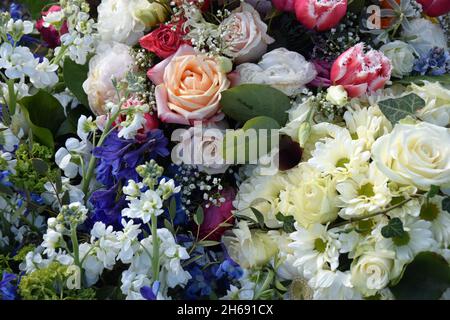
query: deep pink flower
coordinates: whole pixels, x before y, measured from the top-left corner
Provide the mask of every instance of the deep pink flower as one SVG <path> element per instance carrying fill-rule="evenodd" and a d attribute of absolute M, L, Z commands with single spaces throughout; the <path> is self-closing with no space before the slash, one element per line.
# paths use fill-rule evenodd
<path fill-rule="evenodd" d="M 347 0 L 295 0 L 295 9 L 297 20 L 310 29 L 315 29 L 318 31 L 325 31 L 331 29 L 336 26 L 345 15 L 347 11 Z"/>
<path fill-rule="evenodd" d="M 450 10 L 450 1 L 448 0 L 417 0 L 422 6 L 423 10 L 428 16 L 435 17 L 447 14 Z"/>
<path fill-rule="evenodd" d="M 369 93 L 383 88 L 386 82 L 390 79 L 392 68 L 390 60 L 379 51 L 371 50 L 364 52 L 364 43 L 359 43 L 343 53 L 335 60 L 331 69 L 331 80 L 334 85 L 343 85 L 350 97 L 357 97 L 365 93 Z"/>
<path fill-rule="evenodd" d="M 312 62 L 317 72 L 317 75 L 315 79 L 309 83 L 308 82 L 308 86 L 313 87 L 326 88 L 330 86 L 331 86 L 330 75 L 331 64 L 329 62 L 322 60 L 314 60 L 310 62 Z"/>
<path fill-rule="evenodd" d="M 185 32 L 183 32 L 181 24 L 176 25 L 170 24 L 161 24 L 158 28 L 154 30 L 140 39 L 140 45 L 147 50 L 154 53 L 162 59 L 164 59 L 175 53 L 182 44 L 189 43 L 183 39 Z"/>
<path fill-rule="evenodd" d="M 42 17 L 41 19 L 37 20 L 36 24 L 36 28 L 39 32 L 49 48 L 55 48 L 61 45 L 60 38 L 63 34 L 68 33 L 68 28 L 67 21 L 63 22 L 59 30 L 54 27 L 56 26 L 51 25 L 47 27 L 44 26 L 44 21 Z M 47 16 L 49 13 L 61 11 L 61 7 L 57 5 L 54 5 L 49 8 L 49 10 L 41 13 L 43 17 Z"/>
<path fill-rule="evenodd" d="M 280 11 L 285 11 L 289 12 L 294 11 L 294 7 L 296 0 L 272 0 L 272 2 L 276 9 Z"/>
<path fill-rule="evenodd" d="M 232 211 L 234 208 L 232 203 L 236 195 L 235 189 L 230 188 L 226 188 L 221 192 L 221 196 L 225 198 L 225 202 L 222 203 L 220 207 L 212 205 L 208 207 L 209 208 L 204 207 L 204 220 L 200 227 L 199 236 L 200 239 L 207 237 L 205 240 L 220 241 L 223 234 L 229 228 L 223 227 L 219 227 L 222 223 L 226 221 L 226 223 L 233 224 L 234 222 L 234 217 L 232 217 Z"/>

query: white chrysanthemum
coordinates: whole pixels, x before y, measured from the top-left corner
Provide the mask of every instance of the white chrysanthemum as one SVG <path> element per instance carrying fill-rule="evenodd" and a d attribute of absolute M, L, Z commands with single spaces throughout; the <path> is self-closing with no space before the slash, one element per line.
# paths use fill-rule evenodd
<path fill-rule="evenodd" d="M 354 106 L 353 108 L 347 110 L 344 115 L 344 119 L 351 134 L 361 140 L 365 141 L 366 148 L 370 150 L 371 146 L 376 139 L 392 130 L 392 125 L 382 113 L 378 106 L 372 106 L 368 108 L 362 108 L 358 106 Z"/>
<path fill-rule="evenodd" d="M 286 179 L 288 183 L 285 190 L 281 191 L 279 196 L 280 200 L 279 207 L 280 212 L 286 215 L 292 215 L 302 226 L 307 227 L 312 224 L 317 223 L 325 223 L 333 221 L 337 218 L 338 209 L 336 205 L 337 196 L 336 189 L 336 185 L 331 176 L 321 176 L 320 172 L 306 163 L 301 163 L 298 167 L 289 171 Z"/>
<path fill-rule="evenodd" d="M 314 290 L 313 299 L 318 300 L 357 300 L 362 298 L 360 293 L 356 290 L 351 282 L 351 277 L 350 272 L 346 272 L 325 270 L 319 270 L 316 274 L 308 283 L 310 287 Z"/>
<path fill-rule="evenodd" d="M 390 203 L 391 199 L 390 191 L 387 185 L 388 179 L 373 163 L 369 165 L 369 170 L 365 173 L 352 175 L 351 177 L 337 184 L 336 188 L 339 193 L 337 205 L 342 208 L 338 214 L 345 219 L 346 219 L 377 211 Z"/>
<path fill-rule="evenodd" d="M 275 217 L 278 212 L 279 195 L 280 191 L 284 189 L 286 184 L 281 175 L 269 176 L 256 175 L 248 179 L 241 184 L 239 192 L 233 202 L 233 205 L 239 213 L 241 215 L 247 216 L 253 219 L 257 219 L 249 208 L 252 207 L 260 211 L 264 216 L 265 224 L 269 227 L 279 227 L 280 223 Z"/>
<path fill-rule="evenodd" d="M 344 130 L 340 131 L 337 131 L 334 139 L 327 138 L 322 142 L 316 143 L 316 148 L 312 153 L 312 157 L 308 161 L 309 164 L 326 174 L 330 174 L 336 177 L 338 181 L 341 181 L 353 174 L 359 174 L 366 171 L 368 168 L 368 161 L 370 157 L 370 152 L 364 151 L 365 143 L 363 140 L 353 140 L 348 130 Z"/>
<path fill-rule="evenodd" d="M 289 246 L 293 250 L 293 254 L 296 259 L 292 266 L 302 268 L 303 275 L 306 279 L 310 279 L 319 269 L 327 269 L 336 270 L 339 264 L 339 250 L 340 244 L 337 239 L 337 235 L 327 230 L 326 226 L 319 224 L 314 224 L 307 229 L 300 226 L 296 222 L 295 226 L 297 231 L 292 233 L 290 236 L 293 241 Z"/>
<path fill-rule="evenodd" d="M 141 20 L 136 17 L 136 11 L 149 2 L 147 0 L 103 0 L 98 7 L 98 18 L 97 29 L 103 41 L 115 41 L 130 45 L 134 45 L 144 35 L 145 25 Z"/>
<path fill-rule="evenodd" d="M 431 229 L 434 238 L 437 242 L 439 246 L 444 248 L 448 248 L 450 244 L 450 213 L 442 209 L 442 201 L 444 198 L 440 196 L 436 196 L 424 202 L 420 208 L 420 213 L 419 217 L 424 220 L 431 222 Z"/>
<path fill-rule="evenodd" d="M 117 102 L 118 98 L 112 80 L 120 81 L 125 77 L 127 73 L 135 69 L 134 60 L 130 53 L 131 48 L 126 45 L 118 43 L 104 43 L 98 47 L 96 55 L 89 61 L 89 71 L 87 80 L 83 84 L 83 88 L 87 95 L 89 100 L 89 104 L 93 112 L 98 115 L 102 115 L 106 113 L 105 106 L 106 102 Z"/>
<path fill-rule="evenodd" d="M 436 246 L 436 241 L 434 240 L 430 222 L 411 217 L 406 217 L 403 221 L 403 228 L 405 232 L 400 237 L 388 238 L 380 238 L 380 241 L 375 242 L 375 249 L 380 250 L 385 249 L 394 251 L 396 255 L 396 259 L 402 262 L 411 262 L 419 252 L 430 250 Z"/>

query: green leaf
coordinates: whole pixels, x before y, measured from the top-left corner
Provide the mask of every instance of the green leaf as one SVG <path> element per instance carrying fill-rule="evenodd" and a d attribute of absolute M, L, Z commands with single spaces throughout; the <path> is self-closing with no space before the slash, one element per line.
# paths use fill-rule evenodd
<path fill-rule="evenodd" d="M 267 85 L 257 84 L 243 84 L 222 92 L 222 97 L 220 102 L 222 106 L 222 111 L 227 115 L 237 121 L 241 121 L 243 122 L 258 116 L 265 116 L 270 117 L 276 120 L 281 127 L 286 123 L 288 116 L 286 112 L 290 109 L 291 106 L 289 97 L 282 92 Z"/>
<path fill-rule="evenodd" d="M 81 115 L 85 115 L 88 116 L 90 115 L 83 106 L 80 105 L 80 106 L 73 109 L 68 112 L 67 117 L 62 123 L 58 130 L 56 134 L 57 137 L 69 134 L 77 134 L 77 131 L 78 121 Z"/>
<path fill-rule="evenodd" d="M 174 220 L 176 216 L 176 201 L 175 197 L 172 197 L 171 201 L 170 199 L 169 210 L 169 215 L 172 221 L 173 220 Z"/>
<path fill-rule="evenodd" d="M 264 217 L 262 213 L 258 210 L 256 208 L 250 207 L 251 210 L 255 216 L 260 227 L 260 228 L 264 228 L 265 223 L 264 222 Z"/>
<path fill-rule="evenodd" d="M 447 288 L 450 286 L 450 270 L 449 265 L 443 257 L 433 252 L 422 252 L 417 255 L 413 261 L 407 266 L 402 278 L 395 286 L 390 288 L 395 297 L 402 300 L 432 300 L 439 299 Z"/>
<path fill-rule="evenodd" d="M 408 116 L 416 117 L 415 116 L 416 111 L 424 107 L 425 105 L 425 101 L 417 95 L 413 93 L 407 95 L 400 98 L 392 99 L 388 99 L 378 102 L 379 107 L 386 117 L 394 124 Z"/>
<path fill-rule="evenodd" d="M 64 205 L 69 205 L 70 203 L 70 198 L 69 191 L 65 191 L 61 200 L 63 206 Z"/>
<path fill-rule="evenodd" d="M 444 85 L 445 84 L 450 85 L 450 74 L 443 74 L 445 75 L 437 76 L 415 76 L 407 77 L 397 80 L 393 82 L 398 83 L 406 85 L 410 85 L 411 83 L 422 84 L 423 81 L 438 82 Z"/>
<path fill-rule="evenodd" d="M 294 224 L 295 224 L 295 220 L 293 216 L 286 216 L 283 225 L 283 229 L 285 232 L 290 233 L 294 232 L 296 230 Z"/>
<path fill-rule="evenodd" d="M 365 0 L 350 0 L 348 3 L 348 11 L 358 14 L 360 14 L 363 9 L 365 5 Z"/>
<path fill-rule="evenodd" d="M 41 16 L 41 12 L 46 10 L 48 5 L 49 6 L 51 3 L 55 3 L 55 0 L 18 0 L 16 1 L 24 5 L 28 10 L 30 14 L 33 19 L 37 19 Z"/>
<path fill-rule="evenodd" d="M 381 231 L 382 236 L 386 238 L 392 238 L 401 237 L 404 233 L 403 225 L 402 221 L 398 218 L 392 218 L 387 225 L 382 228 Z"/>
<path fill-rule="evenodd" d="M 449 196 L 445 198 L 442 201 L 442 209 L 448 212 L 449 214 L 450 212 L 450 198 Z"/>
<path fill-rule="evenodd" d="M 435 185 L 431 185 L 430 189 L 427 194 L 427 197 L 428 199 L 432 198 L 438 194 L 440 190 L 440 187 Z"/>
<path fill-rule="evenodd" d="M 175 234 L 175 231 L 172 224 L 171 223 L 171 222 L 166 219 L 164 221 L 164 225 L 166 229 L 167 229 L 173 234 Z"/>
<path fill-rule="evenodd" d="M 206 241 L 202 241 L 198 242 L 198 245 L 203 247 L 207 247 L 219 245 L 222 242 L 216 241 L 204 240 Z"/>
<path fill-rule="evenodd" d="M 59 128 L 66 118 L 64 112 L 63 108 L 57 99 L 50 94 L 45 91 L 40 90 L 33 96 L 23 98 L 20 103 L 28 112 L 30 121 L 35 125 L 44 128 L 48 129 L 55 137 L 57 133 Z M 33 131 L 34 135 L 36 133 Z"/>
<path fill-rule="evenodd" d="M 34 158 L 35 159 L 31 159 L 32 163 L 33 166 L 37 173 L 41 175 L 44 175 L 48 172 L 49 168 L 48 164 L 44 161 L 42 159 Z"/>
<path fill-rule="evenodd" d="M 36 125 L 31 121 L 30 116 L 27 109 L 26 108 L 22 108 L 22 112 L 24 116 L 25 119 L 30 127 L 30 131 L 34 135 L 30 136 L 30 140 L 33 140 L 33 136 L 36 140 L 38 142 L 52 149 L 54 149 L 54 139 L 51 131 L 50 130 Z"/>
<path fill-rule="evenodd" d="M 199 206 L 196 211 L 193 218 L 194 218 L 194 222 L 198 225 L 200 225 L 202 224 L 204 219 L 204 215 L 203 208 L 200 206 Z"/>
<path fill-rule="evenodd" d="M 64 61 L 63 73 L 64 81 L 67 87 L 75 96 L 80 103 L 89 109 L 89 104 L 87 96 L 82 86 L 84 82 L 87 78 L 87 76 L 89 69 L 88 62 L 84 65 L 80 65 L 73 61 L 67 57 Z"/>

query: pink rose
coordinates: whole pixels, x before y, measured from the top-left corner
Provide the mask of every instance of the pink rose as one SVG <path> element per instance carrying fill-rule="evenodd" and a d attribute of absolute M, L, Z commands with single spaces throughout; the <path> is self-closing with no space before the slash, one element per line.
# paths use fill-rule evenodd
<path fill-rule="evenodd" d="M 208 207 L 209 208 L 204 207 L 204 220 L 200 227 L 199 234 L 200 239 L 207 237 L 205 240 L 219 241 L 224 233 L 228 228 L 222 227 L 218 227 L 226 221 L 226 223 L 233 224 L 234 222 L 232 211 L 234 208 L 232 203 L 236 195 L 235 191 L 231 188 L 227 188 L 222 191 L 221 196 L 226 200 L 219 206 L 212 205 Z"/>
<path fill-rule="evenodd" d="M 333 64 L 331 70 L 331 80 L 334 85 L 343 85 L 350 97 L 357 97 L 365 93 L 369 93 L 383 88 L 386 82 L 390 79 L 392 68 L 390 60 L 379 51 L 371 50 L 365 53 L 363 43 L 359 43 L 349 49 L 339 56 Z"/>
<path fill-rule="evenodd" d="M 224 40 L 226 44 L 226 49 L 225 54 L 233 58 L 236 64 L 257 61 L 267 50 L 268 45 L 276 41 L 267 34 L 267 26 L 261 19 L 259 14 L 250 4 L 243 2 L 240 7 L 233 11 L 221 24 L 222 28 L 225 30 L 224 35 Z"/>
<path fill-rule="evenodd" d="M 187 43 L 183 38 L 184 32 L 183 32 L 181 24 L 176 25 L 170 24 L 161 24 L 158 28 L 143 37 L 139 41 L 140 45 L 147 50 L 154 53 L 162 59 L 164 59 L 175 53 L 181 45 Z"/>
<path fill-rule="evenodd" d="M 296 0 L 272 0 L 272 2 L 276 9 L 280 11 L 285 11 L 289 12 L 294 11 L 295 4 Z"/>
<path fill-rule="evenodd" d="M 435 17 L 447 14 L 450 10 L 450 1 L 448 0 L 417 0 L 422 6 L 423 10 L 428 16 Z"/>
<path fill-rule="evenodd" d="M 297 20 L 301 22 L 305 26 L 310 29 L 315 29 L 318 31 L 325 31 L 331 29 L 336 26 L 345 15 L 347 10 L 347 0 L 295 0 L 295 9 Z"/>
<path fill-rule="evenodd" d="M 162 122 L 188 125 L 196 121 L 214 122 L 220 120 L 224 117 L 219 103 L 221 98 L 221 92 L 229 88 L 230 83 L 226 75 L 221 69 L 218 63 L 215 59 L 202 54 L 197 54 L 192 47 L 186 45 L 182 45 L 175 54 L 164 60 L 149 70 L 147 74 L 151 81 L 156 84 L 155 94 L 158 116 Z"/>
<path fill-rule="evenodd" d="M 45 22 L 43 18 L 36 21 L 36 28 L 39 32 L 49 48 L 55 48 L 61 45 L 60 36 L 68 32 L 68 28 L 67 21 L 63 21 L 63 22 L 59 30 L 52 25 L 45 27 Z M 61 11 L 61 7 L 57 5 L 52 5 L 48 11 L 42 12 L 42 16 L 45 17 L 50 13 L 58 12 Z"/>

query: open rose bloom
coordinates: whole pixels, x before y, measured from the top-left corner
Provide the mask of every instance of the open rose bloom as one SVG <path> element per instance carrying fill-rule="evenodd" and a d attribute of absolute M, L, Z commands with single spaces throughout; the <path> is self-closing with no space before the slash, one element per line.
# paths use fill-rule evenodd
<path fill-rule="evenodd" d="M 347 90 L 349 97 L 358 97 L 365 93 L 369 93 L 383 88 L 386 82 L 390 79 L 392 68 L 390 60 L 379 51 L 371 50 L 365 53 L 363 43 L 359 43 L 346 51 L 337 58 L 331 69 L 331 82 L 336 85 L 341 85 Z"/>
<path fill-rule="evenodd" d="M 336 26 L 345 15 L 347 10 L 347 0 L 295 0 L 295 10 L 297 19 L 305 26 L 310 29 L 315 29 L 318 31 L 324 31 L 329 30 Z"/>
<path fill-rule="evenodd" d="M 209 121 L 214 122 L 222 119 L 223 115 L 220 111 L 220 106 L 221 92 L 225 90 L 229 87 L 230 83 L 225 73 L 221 70 L 219 65 L 216 60 L 205 55 L 197 54 L 192 47 L 186 45 L 182 45 L 175 54 L 164 60 L 149 70 L 147 74 L 151 81 L 157 85 L 155 92 L 158 116 L 163 122 L 189 125 L 195 121 Z"/>

